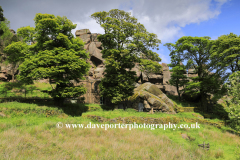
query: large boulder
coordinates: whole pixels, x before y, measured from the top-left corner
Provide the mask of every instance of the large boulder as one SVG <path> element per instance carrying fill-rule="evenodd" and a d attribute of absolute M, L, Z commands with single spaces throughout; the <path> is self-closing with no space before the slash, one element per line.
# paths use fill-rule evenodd
<path fill-rule="evenodd" d="M 77 30 L 75 33 L 76 36 L 80 36 L 86 34 L 91 34 L 91 33 L 89 29 L 80 29 L 82 30 Z"/>
<path fill-rule="evenodd" d="M 174 110 L 175 106 L 173 102 L 155 85 L 148 82 L 137 87 L 134 91 L 134 95 L 128 100 L 133 101 L 135 101 L 132 103 L 143 103 L 145 108 L 149 110 L 149 106 L 155 110 L 157 110 L 161 112 L 171 113 L 173 114 L 177 113 Z M 136 104 L 131 105 L 136 108 L 138 105 Z"/>

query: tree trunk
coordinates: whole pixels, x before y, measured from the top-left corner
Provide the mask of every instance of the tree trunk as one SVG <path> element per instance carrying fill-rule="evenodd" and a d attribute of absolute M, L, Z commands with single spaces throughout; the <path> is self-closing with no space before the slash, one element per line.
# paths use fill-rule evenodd
<path fill-rule="evenodd" d="M 179 89 L 178 85 L 176 86 L 177 90 L 178 96 L 179 101 L 181 101 L 181 99 Z"/>
<path fill-rule="evenodd" d="M 55 105 L 60 106 L 58 107 L 62 107 L 64 102 L 64 98 L 62 97 L 56 97 L 57 95 L 55 94 L 58 93 L 58 89 L 59 89 L 61 85 L 57 84 L 55 90 L 56 93 L 54 94 L 53 97 Z"/>
<path fill-rule="evenodd" d="M 12 82 L 16 81 L 15 80 L 15 77 L 13 76 L 15 76 L 13 71 L 12 78 Z"/>

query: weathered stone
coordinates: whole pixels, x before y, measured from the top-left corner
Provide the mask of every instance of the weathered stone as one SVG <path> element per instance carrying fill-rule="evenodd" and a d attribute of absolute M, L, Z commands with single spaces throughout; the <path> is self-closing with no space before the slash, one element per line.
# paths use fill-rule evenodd
<path fill-rule="evenodd" d="M 99 73 L 96 74 L 95 73 L 93 77 L 96 79 L 102 78 L 103 76 L 103 74 Z"/>
<path fill-rule="evenodd" d="M 8 79 L 7 75 L 3 73 L 0 73 L 0 80 L 3 81 L 7 81 Z"/>
<path fill-rule="evenodd" d="M 91 41 L 94 42 L 98 42 L 97 37 L 97 36 L 101 34 L 96 33 L 93 33 L 91 37 Z"/>
<path fill-rule="evenodd" d="M 1 112 L 0 112 L 0 116 L 3 117 L 7 116 L 3 113 Z"/>
<path fill-rule="evenodd" d="M 90 55 L 94 54 L 92 53 L 95 52 L 96 48 L 96 46 L 94 42 L 91 42 L 89 46 L 89 51 Z"/>
<path fill-rule="evenodd" d="M 85 34 L 91 34 L 91 33 L 89 29 L 80 29 L 82 30 L 77 30 L 75 33 L 76 36 L 79 36 Z"/>
<path fill-rule="evenodd" d="M 102 55 L 101 50 L 100 50 L 96 48 L 92 54 L 92 56 L 96 57 L 97 58 L 102 61 L 105 61 L 102 59 Z"/>
<path fill-rule="evenodd" d="M 97 48 L 95 42 L 91 42 L 89 46 L 89 51 L 90 55 L 95 57 L 100 60 L 103 61 L 102 56 L 101 50 Z"/>
<path fill-rule="evenodd" d="M 106 68 L 101 68 L 99 67 L 95 69 L 94 72 L 94 78 L 98 79 L 103 77 L 103 73 L 105 69 Z"/>
<path fill-rule="evenodd" d="M 150 79 L 160 79 L 158 80 L 163 79 L 163 75 L 149 74 L 148 77 Z"/>
<path fill-rule="evenodd" d="M 169 71 L 169 68 L 166 63 L 163 63 L 161 64 L 163 68 L 163 71 Z"/>
<path fill-rule="evenodd" d="M 160 85 L 162 84 L 158 85 L 155 85 L 160 89 L 164 89 L 165 91 L 165 85 Z"/>
<path fill-rule="evenodd" d="M 91 44 L 85 44 L 84 47 L 84 49 L 89 50 L 89 45 Z"/>
<path fill-rule="evenodd" d="M 165 90 L 167 94 L 172 95 L 178 95 L 177 92 L 177 91 L 176 87 L 169 85 L 165 85 Z"/>
<path fill-rule="evenodd" d="M 188 74 L 196 74 L 195 69 L 188 69 Z"/>
<path fill-rule="evenodd" d="M 163 71 L 163 85 L 168 85 L 169 83 L 170 77 L 171 79 L 170 72 L 168 71 Z"/>
<path fill-rule="evenodd" d="M 144 101 L 144 108 L 149 109 L 151 108 L 147 101 L 145 99 Z"/>
<path fill-rule="evenodd" d="M 134 95 L 132 96 L 136 98 L 134 99 L 138 99 L 135 97 L 136 95 L 140 98 L 141 98 L 144 103 L 147 103 L 143 101 L 145 100 L 154 110 L 159 110 L 163 112 L 171 113 L 175 113 L 174 109 L 174 105 L 172 101 L 159 89 L 154 85 L 148 82 L 141 85 L 134 90 Z M 131 101 L 131 98 L 130 99 Z M 149 106 L 148 107 L 149 109 Z"/>
<path fill-rule="evenodd" d="M 105 69 L 106 68 L 96 68 L 94 71 L 95 75 L 97 73 L 103 73 Z"/>
<path fill-rule="evenodd" d="M 91 34 L 82 34 L 84 35 L 80 35 L 79 38 L 81 38 L 85 43 L 89 43 L 91 40 Z"/>
<path fill-rule="evenodd" d="M 90 70 L 88 74 L 89 76 L 93 76 L 94 75 L 94 71 L 92 71 Z"/>
<path fill-rule="evenodd" d="M 139 83 L 135 83 L 134 87 L 135 85 L 135 89 L 136 88 L 141 85 Z"/>
<path fill-rule="evenodd" d="M 95 42 L 95 44 L 98 49 L 102 49 L 101 45 L 103 44 L 100 42 Z"/>

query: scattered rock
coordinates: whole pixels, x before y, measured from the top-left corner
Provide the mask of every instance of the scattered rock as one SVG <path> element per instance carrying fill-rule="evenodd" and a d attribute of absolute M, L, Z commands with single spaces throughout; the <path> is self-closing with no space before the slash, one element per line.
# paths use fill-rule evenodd
<path fill-rule="evenodd" d="M 0 116 L 3 117 L 7 116 L 3 113 L 1 112 L 0 112 Z"/>
<path fill-rule="evenodd" d="M 189 138 L 187 134 L 181 134 L 182 138 L 186 139 L 190 139 Z"/>

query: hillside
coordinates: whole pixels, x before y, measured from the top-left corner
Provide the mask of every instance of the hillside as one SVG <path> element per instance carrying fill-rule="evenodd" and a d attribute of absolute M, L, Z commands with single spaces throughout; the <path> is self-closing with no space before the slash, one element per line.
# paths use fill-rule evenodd
<path fill-rule="evenodd" d="M 133 109 L 121 110 L 121 109 L 110 111 L 101 109 L 107 107 L 94 104 L 76 105 L 69 105 L 63 108 L 58 108 L 51 104 L 34 104 L 14 102 L 0 103 L 0 139 L 1 143 L 0 148 L 0 156 L 4 159 L 98 159 L 235 159 L 239 157 L 240 137 L 225 131 L 228 129 L 223 126 L 220 128 L 205 124 L 200 124 L 200 128 L 196 129 L 183 128 L 174 130 L 169 128 L 164 130 L 160 128 L 154 129 L 147 128 L 143 129 L 115 128 L 117 129 L 109 128 L 107 130 L 100 128 L 86 128 L 82 129 L 78 128 L 56 128 L 58 122 L 65 124 L 84 124 L 86 127 L 90 122 L 96 125 L 105 124 L 117 124 L 122 119 L 134 121 L 141 125 L 140 119 L 160 119 L 171 122 L 181 124 L 191 124 L 190 119 L 201 120 L 203 117 L 198 113 L 189 112 L 185 113 L 178 113 L 174 115 L 169 115 L 161 113 L 149 114 L 142 112 L 137 112 Z M 209 124 L 221 124 L 222 121 L 215 119 L 204 119 Z M 197 145 L 205 143 L 210 143 L 210 150 L 205 150 Z"/>

